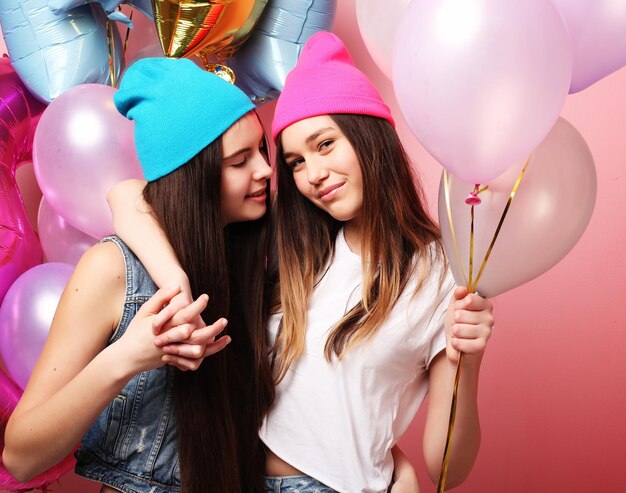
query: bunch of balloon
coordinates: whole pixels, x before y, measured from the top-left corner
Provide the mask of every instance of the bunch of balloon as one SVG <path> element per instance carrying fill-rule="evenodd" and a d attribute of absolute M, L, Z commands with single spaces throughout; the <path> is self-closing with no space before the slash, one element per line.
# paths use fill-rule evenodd
<path fill-rule="evenodd" d="M 392 63 L 393 85 L 401 109 L 412 131 L 425 148 L 447 169 L 441 184 L 439 211 L 444 244 L 457 283 L 486 296 L 493 296 L 536 277 L 559 261 L 580 238 L 590 218 L 595 201 L 596 183 L 593 161 L 584 141 L 572 126 L 558 118 L 572 81 L 573 58 L 572 33 L 555 3 L 541 0 L 413 0 L 403 10 L 393 45 Z M 461 355 L 453 394 L 447 443 L 445 448 L 438 491 L 444 491 L 448 456 L 455 416 Z"/>
<path fill-rule="evenodd" d="M 108 84 L 114 82 L 120 72 L 122 57 L 122 43 L 117 29 L 108 23 L 100 6 L 80 5 L 66 11 L 60 10 L 55 14 L 48 5 L 48 0 L 5 0 L 0 5 L 0 24 L 13 67 L 32 94 L 42 101 L 50 102 L 67 89 L 76 85 L 88 83 L 101 83 Z"/>
<path fill-rule="evenodd" d="M 591 218 L 597 194 L 595 166 L 591 153 L 580 133 L 561 117 L 547 136 L 525 161 L 520 162 L 486 184 L 471 185 L 444 171 L 440 184 L 438 212 L 444 246 L 456 282 L 484 296 L 492 297 L 514 288 L 542 274 L 559 262 L 576 244 L 584 232 Z M 455 416 L 460 368 L 459 363 L 454 387 L 449 428 L 438 491 L 444 491 L 449 450 Z"/>
<path fill-rule="evenodd" d="M 0 234 L 0 303 L 13 282 L 26 270 L 40 263 L 42 259 L 41 247 L 36 235 L 30 225 L 15 178 L 15 171 L 20 164 L 30 159 L 35 126 L 45 106 L 32 97 L 11 66 L 8 58 L 1 58 L 0 63 Z"/>
<path fill-rule="evenodd" d="M 75 459 L 71 454 L 58 464 L 26 483 L 22 483 L 15 480 L 4 468 L 0 457 L 0 489 L 11 491 L 26 491 L 34 489 L 45 489 L 47 485 L 51 484 L 68 471 L 74 469 Z M 14 410 L 17 403 L 22 394 L 22 390 L 19 387 L 13 380 L 0 370 L 0 451 L 4 448 L 3 438 L 8 418 Z"/>

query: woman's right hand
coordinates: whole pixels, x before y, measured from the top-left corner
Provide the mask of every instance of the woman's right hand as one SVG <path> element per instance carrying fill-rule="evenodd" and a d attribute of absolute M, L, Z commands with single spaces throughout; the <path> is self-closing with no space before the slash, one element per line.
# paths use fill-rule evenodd
<path fill-rule="evenodd" d="M 117 350 L 122 353 L 122 361 L 129 365 L 129 372 L 133 374 L 153 369 L 168 363 L 184 371 L 197 369 L 204 358 L 223 349 L 231 341 L 229 336 L 214 340 L 226 325 L 226 319 L 221 319 L 211 325 L 205 326 L 200 316 L 206 307 L 208 300 L 208 295 L 202 295 L 190 304 L 186 302 L 180 287 L 159 289 L 152 297 L 143 304 L 129 325 L 125 333 L 112 347 L 117 346 Z"/>
<path fill-rule="evenodd" d="M 154 342 L 167 354 L 163 357 L 163 361 L 184 371 L 197 369 L 205 357 L 215 354 L 225 348 L 231 340 L 230 336 L 224 336 L 216 340 L 216 338 L 227 325 L 227 319 L 221 318 L 211 325 L 207 326 L 200 315 L 204 310 L 208 302 L 208 295 L 202 295 L 196 300 L 191 302 L 190 291 L 183 286 L 180 293 L 175 296 L 172 300 L 153 320 L 153 331 L 157 336 Z"/>

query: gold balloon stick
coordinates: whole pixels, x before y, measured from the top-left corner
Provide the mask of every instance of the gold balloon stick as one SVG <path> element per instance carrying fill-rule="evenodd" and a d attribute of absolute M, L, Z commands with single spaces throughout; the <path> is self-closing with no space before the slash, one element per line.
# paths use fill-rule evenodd
<path fill-rule="evenodd" d="M 128 28 L 127 26 L 126 33 L 123 45 L 123 54 L 122 58 L 124 59 L 126 58 L 126 54 L 129 36 L 131 30 L 129 26 Z M 133 8 L 130 13 L 129 20 L 132 21 L 134 10 Z M 118 9 L 121 10 L 121 7 Z"/>
<path fill-rule="evenodd" d="M 110 83 L 112 87 L 116 87 L 117 83 L 117 77 L 116 70 L 117 62 L 116 58 L 114 28 L 113 24 L 108 18 L 106 21 L 107 45 L 108 49 L 109 61 Z"/>
<path fill-rule="evenodd" d="M 469 277 L 465 276 L 463 265 L 460 261 L 460 255 L 455 233 L 450 202 L 450 185 L 448 172 L 444 170 L 444 189 L 447 214 L 457 260 L 461 268 L 469 292 L 474 293 L 490 256 L 503 224 L 532 156 L 529 156 L 512 189 L 494 234 L 477 275 L 473 280 L 474 234 L 474 205 L 471 205 L 470 214 L 470 237 L 469 260 Z M 463 353 L 460 351 L 456 370 L 448 428 L 437 493 L 444 493 L 447 476 L 452 439 L 455 421 L 458 398 L 458 389 L 461 372 Z M 480 193 L 488 189 L 488 185 L 476 192 Z"/>

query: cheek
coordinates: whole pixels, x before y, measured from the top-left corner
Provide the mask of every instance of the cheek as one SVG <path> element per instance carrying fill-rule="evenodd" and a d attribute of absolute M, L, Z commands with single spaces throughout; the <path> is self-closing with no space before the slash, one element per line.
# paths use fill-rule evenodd
<path fill-rule="evenodd" d="M 293 172 L 294 181 L 297 189 L 301 194 L 306 196 L 308 191 L 310 190 L 310 185 L 307 179 L 305 171 Z"/>

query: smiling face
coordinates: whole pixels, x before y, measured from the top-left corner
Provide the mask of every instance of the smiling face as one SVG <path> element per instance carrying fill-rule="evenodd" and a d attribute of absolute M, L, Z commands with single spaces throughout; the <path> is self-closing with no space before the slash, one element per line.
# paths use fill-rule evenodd
<path fill-rule="evenodd" d="M 267 187 L 268 181 L 272 174 L 272 170 L 268 164 L 263 130 L 257 116 L 254 112 L 249 112 L 229 128 L 222 136 L 222 152 L 223 158 L 221 184 L 221 205 L 225 223 L 255 220 L 261 218 L 266 212 Z"/>
<path fill-rule="evenodd" d="M 363 179 L 359 161 L 352 145 L 330 116 L 324 115 L 301 120 L 287 127 L 281 134 L 281 140 L 284 160 L 292 170 L 295 183 L 300 193 L 318 207 L 331 215 L 335 219 L 345 222 L 359 222 L 363 201 Z"/>

